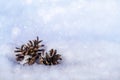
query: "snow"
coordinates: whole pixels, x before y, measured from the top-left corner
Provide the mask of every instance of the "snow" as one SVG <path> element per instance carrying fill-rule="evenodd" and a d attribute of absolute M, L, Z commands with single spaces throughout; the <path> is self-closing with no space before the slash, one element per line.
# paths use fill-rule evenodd
<path fill-rule="evenodd" d="M 14 27 L 12 30 L 12 37 L 17 37 L 21 32 L 22 31 L 18 28 L 20 27 Z"/>
<path fill-rule="evenodd" d="M 0 57 L 0 80 L 57 80 L 120 80 L 120 53 L 119 55 L 120 47 L 120 22 L 119 24 L 120 18 L 120 1 L 118 0 L 61 0 L 11 0 L 13 1 L 5 0 L 0 0 Z M 14 49 L 25 43 L 29 40 L 35 39 L 37 35 L 42 39 L 44 44 L 46 44 L 46 49 L 49 50 L 53 48 L 57 49 L 59 54 L 61 54 L 63 58 L 61 64 L 54 66 L 37 65 L 37 64 L 30 66 L 25 65 L 25 66 L 17 64 L 15 60 L 15 56 Z"/>

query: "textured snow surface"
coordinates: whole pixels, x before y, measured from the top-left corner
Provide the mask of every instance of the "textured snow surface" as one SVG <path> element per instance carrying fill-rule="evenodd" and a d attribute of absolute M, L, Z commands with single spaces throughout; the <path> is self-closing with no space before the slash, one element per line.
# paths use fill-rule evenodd
<path fill-rule="evenodd" d="M 0 80 L 120 80 L 120 0 L 10 0 L 0 0 Z M 16 63 L 14 50 L 16 46 L 20 46 L 28 41 L 36 38 L 38 35 L 43 41 L 43 43 L 47 45 L 46 49 L 48 50 L 54 48 L 58 50 L 58 53 L 62 55 L 63 59 L 60 65 L 53 66 L 49 66 L 39 65 L 35 64 L 31 66 L 23 66 Z"/>

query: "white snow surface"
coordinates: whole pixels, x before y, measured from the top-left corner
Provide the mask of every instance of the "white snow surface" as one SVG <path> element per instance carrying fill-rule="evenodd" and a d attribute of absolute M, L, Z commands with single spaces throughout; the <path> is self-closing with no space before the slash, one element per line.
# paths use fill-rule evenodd
<path fill-rule="evenodd" d="M 120 0 L 0 0 L 0 80 L 120 80 Z M 17 64 L 15 60 L 15 55 L 14 51 L 16 46 L 19 47 L 28 41 L 36 38 L 36 35 L 40 37 L 45 45 L 47 50 L 54 48 L 58 50 L 58 53 L 62 55 L 63 59 L 60 65 L 52 66 L 38 65 L 36 64 L 29 66 L 25 65 L 25 66 Z"/>

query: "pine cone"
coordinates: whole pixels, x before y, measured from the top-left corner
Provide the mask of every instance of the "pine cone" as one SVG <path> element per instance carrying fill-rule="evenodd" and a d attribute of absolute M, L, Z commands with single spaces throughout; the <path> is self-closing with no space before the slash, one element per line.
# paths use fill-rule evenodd
<path fill-rule="evenodd" d="M 45 46 L 42 44 L 41 45 L 39 44 L 43 41 L 38 39 L 40 38 L 37 37 L 37 39 L 32 41 L 28 41 L 30 42 L 26 44 L 21 46 L 21 48 L 18 48 L 16 47 L 15 53 L 19 53 L 17 54 L 16 55 L 16 60 L 19 61 L 23 61 L 25 56 L 29 55 L 31 57 L 27 59 L 27 63 L 30 65 L 35 63 L 36 59 L 36 58 L 40 57 L 38 55 L 38 53 L 43 53 L 44 49 L 43 47 Z"/>
<path fill-rule="evenodd" d="M 48 65 L 54 65 L 59 64 L 59 61 L 57 60 L 62 60 L 61 55 L 59 54 L 57 54 L 57 50 L 52 49 L 49 51 L 49 55 L 46 51 L 45 57 L 42 57 L 40 61 L 41 63 L 41 60 L 43 64 Z"/>
<path fill-rule="evenodd" d="M 19 61 L 20 64 L 22 61 L 22 64 L 26 64 L 31 65 L 35 63 L 49 65 L 54 65 L 59 64 L 59 60 L 63 60 L 62 59 L 60 54 L 57 54 L 57 50 L 52 49 L 48 52 L 50 53 L 45 52 L 44 45 L 39 43 L 43 42 L 41 41 L 43 40 L 39 40 L 38 36 L 37 39 L 32 41 L 30 40 L 29 39 L 29 43 L 28 43 L 24 45 L 23 45 L 19 48 L 16 47 L 15 53 L 17 53 L 16 56 L 16 60 Z"/>

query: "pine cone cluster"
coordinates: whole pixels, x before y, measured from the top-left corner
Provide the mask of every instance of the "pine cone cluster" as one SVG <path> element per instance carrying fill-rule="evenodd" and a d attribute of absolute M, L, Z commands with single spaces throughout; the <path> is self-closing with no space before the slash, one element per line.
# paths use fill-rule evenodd
<path fill-rule="evenodd" d="M 15 53 L 17 53 L 16 56 L 16 61 L 17 61 L 21 64 L 26 64 L 31 65 L 35 63 L 40 64 L 50 65 L 54 65 L 59 64 L 59 60 L 63 60 L 62 59 L 60 54 L 57 54 L 57 50 L 52 49 L 48 52 L 45 51 L 45 48 L 43 44 L 41 44 L 42 40 L 41 39 L 40 41 L 38 36 L 36 40 L 32 40 L 32 42 L 30 39 L 28 43 L 21 46 L 20 48 L 16 47 Z"/>

